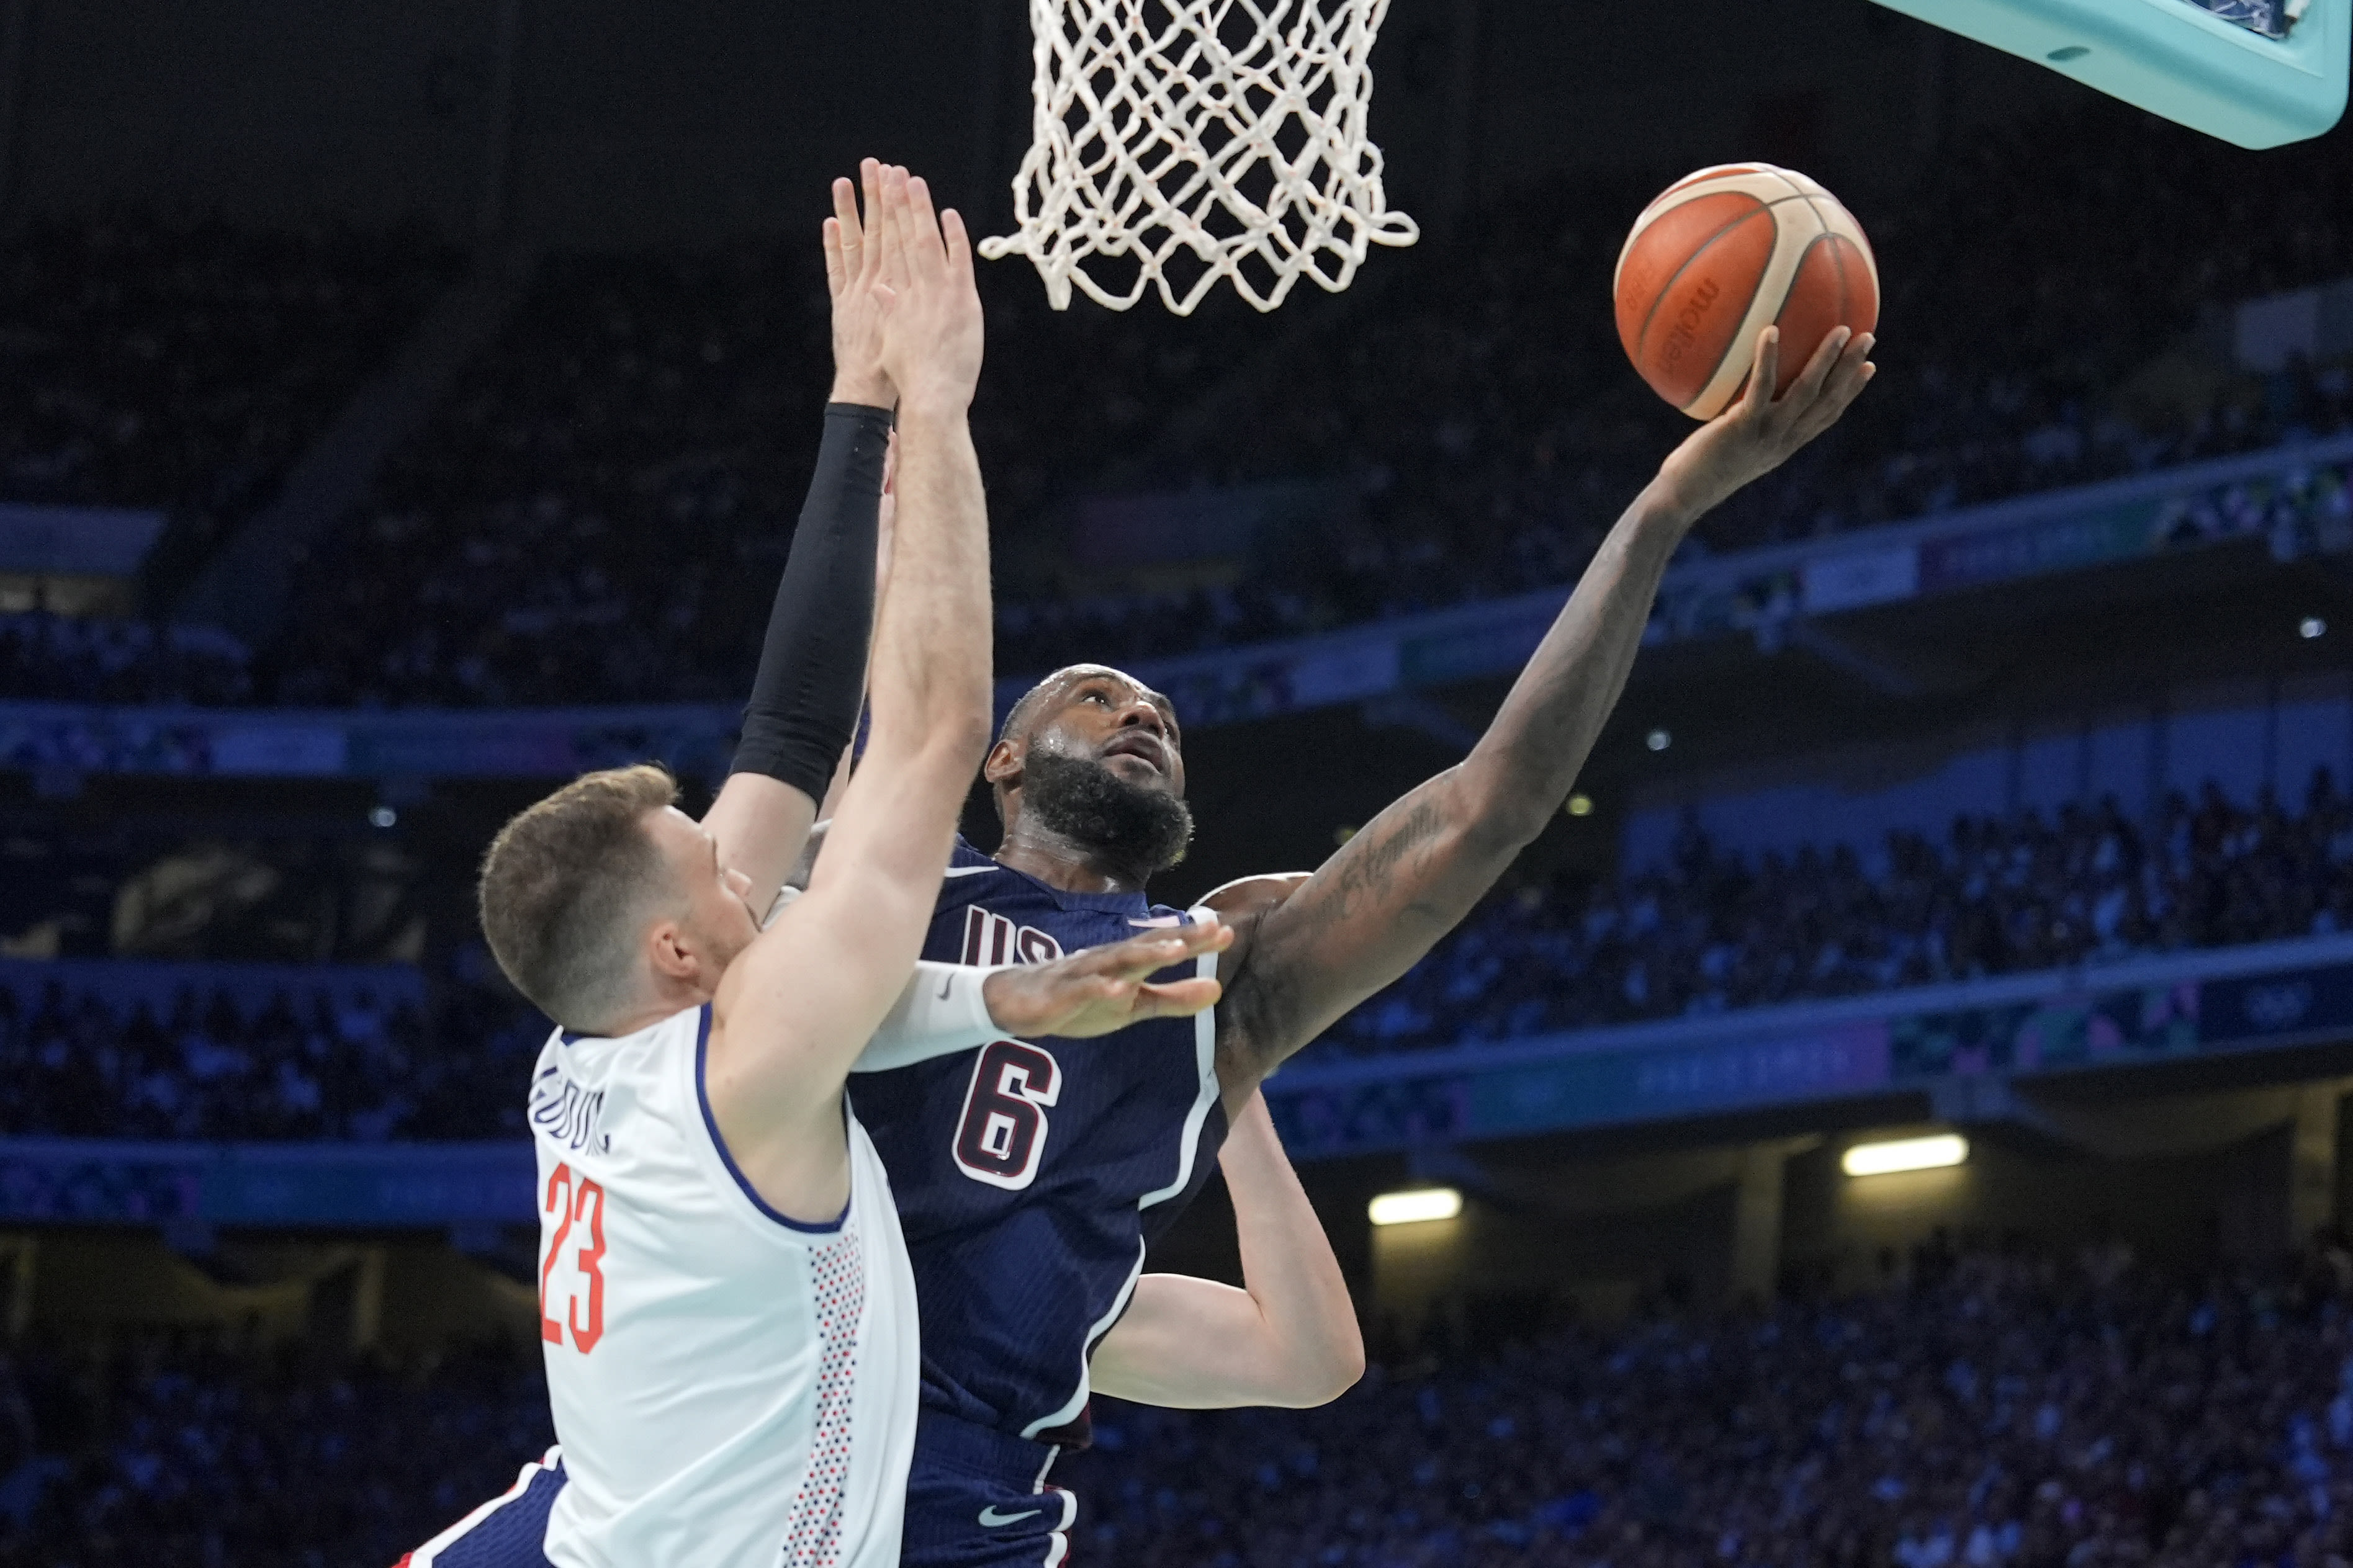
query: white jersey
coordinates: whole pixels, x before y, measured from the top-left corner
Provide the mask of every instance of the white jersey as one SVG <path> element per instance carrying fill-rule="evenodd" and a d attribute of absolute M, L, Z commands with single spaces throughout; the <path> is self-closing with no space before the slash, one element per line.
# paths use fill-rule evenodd
<path fill-rule="evenodd" d="M 742 1178 L 719 1137 L 702 1089 L 709 1007 L 691 1009 L 620 1040 L 556 1035 L 542 1051 L 530 1105 L 542 1209 L 541 1331 L 565 1481 L 548 1515 L 543 1551 L 559 1568 L 891 1568 L 898 1563 L 904 1495 L 917 1409 L 919 1359 L 914 1286 L 884 1170 L 862 1128 L 849 1117 L 850 1199 L 839 1220 L 809 1225 L 771 1210 Z"/>

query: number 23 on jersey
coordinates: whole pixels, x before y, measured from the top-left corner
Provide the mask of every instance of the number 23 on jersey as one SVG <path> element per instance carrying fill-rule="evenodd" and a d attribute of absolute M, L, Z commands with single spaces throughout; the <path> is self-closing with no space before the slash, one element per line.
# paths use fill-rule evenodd
<path fill-rule="evenodd" d="M 541 1269 L 539 1309 L 543 1341 L 561 1346 L 568 1325 L 572 1345 L 584 1355 L 592 1352 L 603 1334 L 605 1281 L 600 1263 L 606 1251 L 602 1227 L 606 1194 L 601 1185 L 560 1163 L 549 1176 L 542 1212 L 555 1225 Z M 561 1319 L 549 1315 L 552 1302 L 565 1309 Z"/>

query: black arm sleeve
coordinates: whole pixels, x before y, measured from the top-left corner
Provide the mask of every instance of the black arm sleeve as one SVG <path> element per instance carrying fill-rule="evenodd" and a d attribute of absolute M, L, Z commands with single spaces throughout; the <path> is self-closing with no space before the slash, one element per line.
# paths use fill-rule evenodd
<path fill-rule="evenodd" d="M 779 586 L 732 770 L 773 776 L 821 802 L 840 757 L 852 737 L 860 710 L 876 588 L 874 574 L 880 497 L 892 416 L 884 409 L 829 403 L 816 468 Z"/>

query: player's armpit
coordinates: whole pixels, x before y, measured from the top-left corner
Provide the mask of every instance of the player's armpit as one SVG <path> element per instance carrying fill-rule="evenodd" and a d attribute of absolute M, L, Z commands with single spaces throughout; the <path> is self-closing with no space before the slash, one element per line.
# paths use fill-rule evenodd
<path fill-rule="evenodd" d="M 810 830 L 817 818 L 817 804 L 803 790 L 766 774 L 746 772 L 731 774 L 702 822 L 718 843 L 722 863 L 743 873 L 753 882 L 752 907 L 765 914 L 786 879 L 787 870 L 802 858 Z"/>

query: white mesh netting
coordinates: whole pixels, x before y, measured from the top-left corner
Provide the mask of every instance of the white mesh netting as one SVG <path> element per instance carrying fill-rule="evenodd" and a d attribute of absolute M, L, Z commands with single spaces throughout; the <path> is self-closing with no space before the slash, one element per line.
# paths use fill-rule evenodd
<path fill-rule="evenodd" d="M 1043 277 L 1052 306 L 1066 309 L 1074 286 L 1103 305 L 1124 310 L 1153 288 L 1172 312 L 1188 315 L 1221 278 L 1261 310 L 1274 309 L 1303 273 L 1331 292 L 1346 288 L 1371 245 L 1409 246 L 1419 237 L 1413 219 L 1385 205 L 1381 153 L 1366 134 L 1372 80 L 1366 61 L 1389 0 L 1029 0 L 1034 39 L 1034 140 L 1015 183 L 1018 233 L 983 241 L 983 256 L 1028 255 Z"/>

